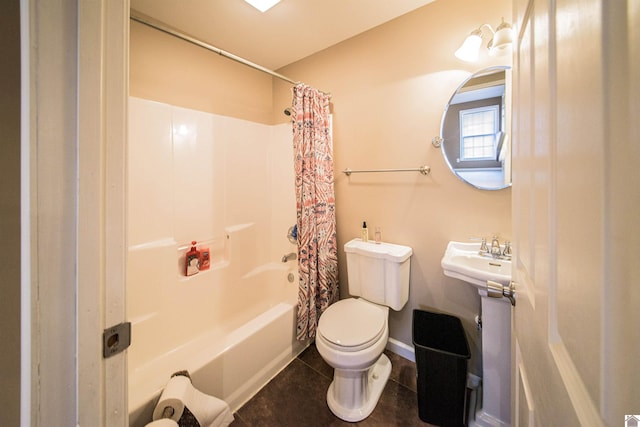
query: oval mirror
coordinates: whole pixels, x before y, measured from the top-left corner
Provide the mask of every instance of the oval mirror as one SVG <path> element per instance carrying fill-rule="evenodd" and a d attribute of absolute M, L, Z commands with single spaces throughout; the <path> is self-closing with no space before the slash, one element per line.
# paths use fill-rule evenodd
<path fill-rule="evenodd" d="M 511 107 L 509 80 L 510 67 L 506 66 L 485 68 L 473 74 L 458 87 L 445 108 L 441 125 L 441 147 L 446 162 L 453 173 L 462 180 L 479 189 L 490 190 L 504 189 L 511 185 L 511 148 L 510 133 Z"/>

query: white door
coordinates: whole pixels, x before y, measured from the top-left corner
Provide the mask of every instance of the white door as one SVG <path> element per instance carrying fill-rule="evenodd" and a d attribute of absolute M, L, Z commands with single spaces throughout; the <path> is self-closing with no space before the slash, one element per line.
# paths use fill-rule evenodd
<path fill-rule="evenodd" d="M 513 178 L 514 278 L 517 288 L 517 305 L 513 311 L 513 426 L 624 425 L 625 414 L 640 414 L 640 243 L 640 64 L 640 0 L 513 0 L 516 37 L 513 82 Z"/>

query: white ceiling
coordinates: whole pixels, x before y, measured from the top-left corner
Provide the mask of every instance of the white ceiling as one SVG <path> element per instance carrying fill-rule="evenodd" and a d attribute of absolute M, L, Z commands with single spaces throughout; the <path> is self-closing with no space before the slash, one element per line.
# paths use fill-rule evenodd
<path fill-rule="evenodd" d="M 275 70 L 425 5 L 436 0 L 283 0 L 265 13 L 260 12 L 242 0 L 130 0 L 132 13 L 139 12 L 214 46 L 271 69 Z"/>

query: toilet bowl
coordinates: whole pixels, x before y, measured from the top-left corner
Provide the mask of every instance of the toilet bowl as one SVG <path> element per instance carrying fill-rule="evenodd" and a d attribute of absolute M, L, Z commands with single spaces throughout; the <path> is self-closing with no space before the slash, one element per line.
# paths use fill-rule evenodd
<path fill-rule="evenodd" d="M 341 419 L 352 422 L 359 421 L 369 416 L 374 409 L 391 372 L 391 363 L 383 353 L 388 339 L 388 307 L 379 306 L 361 299 L 349 298 L 338 302 L 328 308 L 321 316 L 317 331 L 316 344 L 319 353 L 327 363 L 334 368 L 334 378 L 327 392 L 327 403 L 332 412 Z M 350 319 L 346 323 L 343 319 Z"/>
<path fill-rule="evenodd" d="M 316 346 L 320 355 L 334 370 L 333 380 L 327 392 L 327 404 L 334 414 L 345 421 L 356 422 L 368 417 L 374 409 L 391 373 L 391 362 L 383 353 L 389 337 L 388 318 L 389 307 L 399 311 L 408 301 L 409 259 L 412 251 L 409 247 L 387 243 L 375 244 L 354 239 L 345 245 L 350 294 L 361 298 L 349 298 L 338 301 L 326 309 L 320 317 L 316 337 Z"/>

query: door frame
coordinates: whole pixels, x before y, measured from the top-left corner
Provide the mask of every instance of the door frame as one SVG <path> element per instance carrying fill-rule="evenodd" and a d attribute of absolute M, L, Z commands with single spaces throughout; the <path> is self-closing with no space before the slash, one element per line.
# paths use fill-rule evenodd
<path fill-rule="evenodd" d="M 126 153 L 128 82 L 129 0 L 53 0 L 45 2 L 20 0 L 21 41 L 21 402 L 20 417 L 22 426 L 47 424 L 100 426 L 128 424 L 126 369 L 126 351 L 108 359 L 102 358 L 102 333 L 105 328 L 125 321 L 126 221 Z"/>

